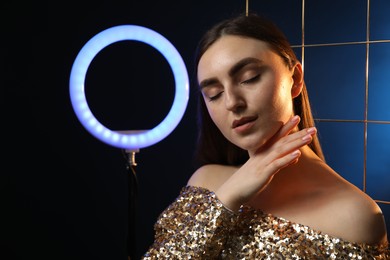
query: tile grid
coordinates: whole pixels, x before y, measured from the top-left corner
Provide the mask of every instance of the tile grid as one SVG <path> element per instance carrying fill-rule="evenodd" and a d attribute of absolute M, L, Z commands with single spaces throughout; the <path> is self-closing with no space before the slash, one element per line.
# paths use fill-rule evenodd
<path fill-rule="evenodd" d="M 368 120 L 368 95 L 369 85 L 368 81 L 369 77 L 369 56 L 370 44 L 381 43 L 390 43 L 390 39 L 388 40 L 380 40 L 370 41 L 370 0 L 367 0 L 366 27 L 366 41 L 354 42 L 329 43 L 323 44 L 309 44 L 305 45 L 305 0 L 302 0 L 302 28 L 302 45 L 295 45 L 291 47 L 296 48 L 301 48 L 301 55 L 302 53 L 301 62 L 304 70 L 305 52 L 305 47 L 313 47 L 336 46 L 347 45 L 364 44 L 366 45 L 365 78 L 365 87 L 364 120 L 330 119 L 315 118 L 315 121 L 320 122 L 353 122 L 364 123 L 364 153 L 363 186 L 363 191 L 366 192 L 367 168 L 367 128 L 369 123 L 384 124 L 390 124 L 390 121 Z M 376 202 L 384 204 L 390 204 L 390 199 L 389 201 L 383 200 L 375 200 Z"/>
<path fill-rule="evenodd" d="M 366 23 L 366 51 L 365 72 L 365 89 L 364 120 L 364 159 L 363 180 L 363 191 L 366 192 L 367 170 L 367 129 L 368 125 L 367 121 L 368 117 L 368 91 L 369 83 L 368 85 L 369 71 L 369 59 L 370 41 L 369 43 L 370 37 L 370 0 L 367 0 Z"/>

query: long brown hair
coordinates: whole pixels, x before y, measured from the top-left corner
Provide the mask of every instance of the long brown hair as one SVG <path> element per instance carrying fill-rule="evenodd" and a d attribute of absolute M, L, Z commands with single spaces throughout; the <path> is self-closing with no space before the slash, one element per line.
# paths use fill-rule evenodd
<path fill-rule="evenodd" d="M 195 55 L 195 70 L 194 77 L 197 77 L 197 70 L 199 61 L 202 56 L 211 45 L 220 38 L 225 35 L 234 35 L 252 38 L 266 42 L 284 61 L 291 70 L 295 64 L 299 62 L 295 54 L 283 32 L 271 21 L 256 14 L 251 13 L 247 15 L 242 14 L 238 16 L 223 21 L 217 24 L 207 31 L 199 41 Z M 195 159 L 198 166 L 209 164 L 240 165 L 246 162 L 249 157 L 248 152 L 233 144 L 224 137 L 212 120 L 208 112 L 200 91 L 198 91 L 198 112 L 197 116 L 198 124 L 198 131 L 197 148 L 195 154 Z M 299 129 L 314 126 L 314 121 L 308 96 L 306 85 L 304 85 L 300 95 L 293 99 L 294 113 L 300 116 L 301 120 L 298 126 Z M 322 148 L 316 134 L 309 146 L 323 161 L 324 159 Z"/>

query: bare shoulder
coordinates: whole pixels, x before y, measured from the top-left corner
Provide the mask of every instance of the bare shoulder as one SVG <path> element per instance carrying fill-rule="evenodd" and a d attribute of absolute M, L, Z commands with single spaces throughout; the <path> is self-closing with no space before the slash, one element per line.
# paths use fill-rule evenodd
<path fill-rule="evenodd" d="M 334 193 L 335 196 L 331 205 L 330 211 L 333 219 L 336 220 L 336 225 L 337 233 L 340 232 L 340 236 L 349 241 L 371 244 L 376 244 L 387 243 L 386 225 L 382 211 L 376 202 L 364 192 L 351 184 L 347 184 L 347 186 L 342 189 L 340 189 Z"/>
<path fill-rule="evenodd" d="M 191 186 L 196 186 L 206 188 L 212 191 L 214 191 L 220 187 L 238 168 L 236 167 L 223 165 L 213 164 L 209 164 L 201 167 L 196 170 L 190 178 L 187 184 Z"/>

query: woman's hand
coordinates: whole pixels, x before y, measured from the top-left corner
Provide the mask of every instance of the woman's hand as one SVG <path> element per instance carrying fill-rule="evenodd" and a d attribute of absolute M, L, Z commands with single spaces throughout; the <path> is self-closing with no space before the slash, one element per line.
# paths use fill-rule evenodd
<path fill-rule="evenodd" d="M 317 132 L 315 127 L 304 129 L 294 133 L 291 133 L 298 124 L 300 120 L 299 116 L 294 116 L 281 128 L 269 142 L 254 153 L 246 163 L 238 170 L 215 192 L 220 201 L 227 207 L 235 211 L 237 211 L 241 205 L 249 201 L 269 184 L 275 174 L 285 167 L 297 162 L 301 154 L 299 149 L 306 145 L 312 141 L 312 136 Z"/>

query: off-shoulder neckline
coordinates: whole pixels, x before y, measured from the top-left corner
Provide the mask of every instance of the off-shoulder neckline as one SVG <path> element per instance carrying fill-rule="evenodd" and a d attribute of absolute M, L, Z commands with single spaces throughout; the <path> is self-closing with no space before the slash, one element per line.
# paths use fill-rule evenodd
<path fill-rule="evenodd" d="M 319 230 L 314 229 L 309 226 L 288 220 L 288 219 L 282 217 L 276 216 L 270 213 L 264 212 L 263 210 L 255 208 L 249 205 L 243 205 L 237 214 L 247 213 L 252 212 L 265 216 L 269 217 L 273 219 L 281 221 L 289 225 L 293 226 L 293 225 L 308 229 L 309 231 L 321 236 L 327 237 L 331 240 L 335 239 L 344 242 L 342 243 L 347 243 L 351 244 L 355 246 L 362 247 L 374 248 L 378 249 L 383 248 L 387 248 L 388 246 L 389 245 L 379 244 L 370 244 L 359 242 L 353 242 L 331 235 L 330 235 Z M 214 192 L 207 188 L 198 186 L 188 185 L 182 188 L 182 190 L 194 189 L 206 191 L 214 194 Z"/>

